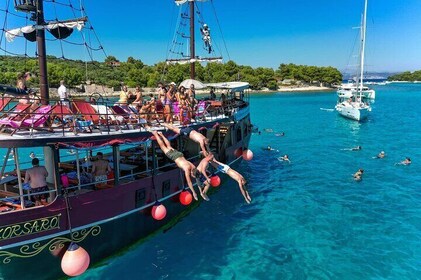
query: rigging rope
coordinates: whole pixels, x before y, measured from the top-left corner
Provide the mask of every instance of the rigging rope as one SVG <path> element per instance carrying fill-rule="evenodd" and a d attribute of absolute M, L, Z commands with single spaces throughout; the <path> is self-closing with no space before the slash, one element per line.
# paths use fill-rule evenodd
<path fill-rule="evenodd" d="M 224 38 L 222 30 L 220 25 L 219 20 L 217 16 L 215 6 L 214 8 L 213 0 L 210 0 L 212 8 L 213 8 L 214 13 L 217 23 L 219 30 L 221 34 L 222 39 L 224 44 L 225 50 L 228 56 L 228 59 L 231 60 L 230 55 L 227 48 L 225 39 Z"/>

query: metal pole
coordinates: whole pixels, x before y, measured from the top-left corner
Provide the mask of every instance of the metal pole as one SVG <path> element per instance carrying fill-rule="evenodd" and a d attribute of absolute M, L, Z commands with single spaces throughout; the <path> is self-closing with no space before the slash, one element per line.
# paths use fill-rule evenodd
<path fill-rule="evenodd" d="M 40 68 L 39 77 L 40 81 L 39 82 L 42 104 L 47 106 L 49 103 L 49 91 L 47 73 L 47 60 L 46 53 L 45 34 L 45 30 L 42 28 L 37 28 L 36 33 L 39 68 Z M 37 0 L 36 21 L 37 26 L 41 26 L 45 24 L 44 17 L 43 4 L 43 0 Z"/>
<path fill-rule="evenodd" d="M 0 176 L 0 180 L 3 177 L 5 169 L 7 165 L 7 163 L 10 153 L 12 149 L 10 148 L 8 148 L 6 155 L 5 154 L 3 165 L 1 169 Z"/>
<path fill-rule="evenodd" d="M 195 25 L 195 6 L 194 8 L 195 2 L 193 1 L 189 1 L 190 9 L 190 57 L 192 61 L 190 63 L 190 77 L 191 79 L 195 79 L 195 61 L 194 63 L 195 55 Z"/>
<path fill-rule="evenodd" d="M 17 148 L 13 148 L 14 152 L 14 158 L 16 166 L 16 169 L 18 180 L 19 191 L 21 208 L 24 209 L 25 207 L 24 199 L 23 194 L 22 179 L 20 169 L 19 158 L 18 154 L 18 150 Z"/>
<path fill-rule="evenodd" d="M 77 149 L 76 150 L 76 166 L 77 170 L 78 186 L 79 191 L 81 188 L 80 172 L 80 166 L 79 157 L 79 153 Z"/>
<path fill-rule="evenodd" d="M 148 141 L 144 143 L 145 147 L 145 152 L 146 166 L 146 170 L 147 172 L 149 171 L 149 167 L 148 160 L 149 162 L 148 153 Z"/>

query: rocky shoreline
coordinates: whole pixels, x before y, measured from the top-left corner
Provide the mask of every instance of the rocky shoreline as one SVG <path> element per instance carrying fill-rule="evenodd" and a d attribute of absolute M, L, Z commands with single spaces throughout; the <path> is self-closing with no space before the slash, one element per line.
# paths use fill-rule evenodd
<path fill-rule="evenodd" d="M 307 86 L 303 86 L 297 87 L 289 86 L 287 87 L 281 87 L 276 90 L 263 89 L 259 90 L 248 90 L 249 93 L 260 93 L 264 94 L 271 93 L 292 93 L 315 92 L 324 92 L 333 91 L 337 89 L 329 87 Z M 104 97 L 118 97 L 121 91 L 114 91 L 107 89 L 104 90 L 104 88 L 98 86 L 94 90 L 86 92 L 81 92 L 70 88 L 70 95 L 74 97 L 86 97 L 99 94 Z M 143 95 L 153 94 L 156 92 L 156 88 L 143 88 Z M 54 98 L 58 97 L 57 93 L 57 89 L 53 88 L 55 89 L 50 89 L 50 96 Z M 197 95 L 204 95 L 209 94 L 209 90 L 197 90 Z M 134 87 L 133 89 L 129 88 L 129 91 L 134 92 Z"/>

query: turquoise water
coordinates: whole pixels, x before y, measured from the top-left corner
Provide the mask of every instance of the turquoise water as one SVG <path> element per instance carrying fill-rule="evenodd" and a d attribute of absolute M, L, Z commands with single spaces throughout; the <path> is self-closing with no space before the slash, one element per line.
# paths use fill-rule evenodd
<path fill-rule="evenodd" d="M 261 135 L 254 135 L 250 146 L 255 156 L 251 162 L 243 162 L 238 169 L 249 180 L 252 204 L 246 205 L 236 185 L 231 182 L 222 186 L 219 192 L 165 233 L 160 233 L 118 255 L 106 260 L 87 271 L 80 279 L 421 279 L 421 143 L 421 85 L 400 84 L 377 87 L 377 98 L 368 122 L 359 123 L 341 118 L 337 114 L 319 108 L 333 108 L 337 98 L 333 93 L 301 94 L 267 94 L 252 97 L 252 120 L 262 131 Z M 359 167 L 365 170 L 363 180 L 356 183 L 351 176 Z M 284 164 L 276 159 L 283 154 L 289 154 L 292 164 Z M 395 166 L 408 155 L 414 162 L 409 166 Z M 371 159 L 383 149 L 387 155 L 384 159 Z M 358 145 L 364 148 L 360 151 L 341 150 Z M 269 152 L 260 149 L 268 145 L 280 151 Z M 285 137 L 276 137 L 275 132 L 285 131 Z M 265 132 L 264 128 L 273 129 L 273 133 Z"/>
<path fill-rule="evenodd" d="M 333 93 L 303 94 L 267 94 L 252 97 L 252 121 L 262 129 L 262 135 L 254 135 L 250 146 L 255 155 L 253 161 L 241 164 L 239 169 L 249 180 L 253 203 L 246 206 L 235 184 L 225 184 L 219 192 L 167 232 L 160 233 L 91 269 L 81 279 L 265 279 L 421 279 L 421 145 L 421 86 L 400 84 L 377 87 L 377 98 L 368 122 L 360 123 L 341 118 L 337 114 L 319 108 L 333 108 L 336 98 Z M 365 171 L 362 182 L 355 182 L 350 175 L 362 167 Z M 292 164 L 283 164 L 276 159 L 285 153 L 290 156 Z M 393 165 L 408 156 L 414 162 L 409 166 Z M 383 160 L 371 158 L 383 150 L 388 154 Z M 357 145 L 364 147 L 361 151 L 340 150 Z M 260 149 L 268 144 L 280 152 L 270 152 Z M 285 137 L 274 136 L 279 131 L 285 131 Z M 264 132 L 265 128 L 273 129 L 274 133 Z"/>

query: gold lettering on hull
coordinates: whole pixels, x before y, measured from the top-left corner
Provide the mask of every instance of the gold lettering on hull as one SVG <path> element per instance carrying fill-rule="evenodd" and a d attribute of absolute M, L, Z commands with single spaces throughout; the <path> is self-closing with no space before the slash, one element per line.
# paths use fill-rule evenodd
<path fill-rule="evenodd" d="M 47 217 L 42 218 L 24 222 L 5 226 L 0 227 L 0 241 L 33 234 L 60 228 L 60 218 L 61 214 L 58 215 Z"/>

